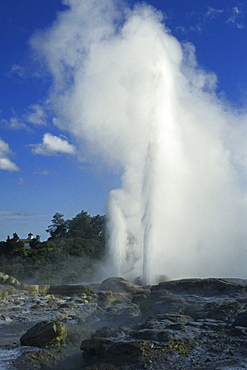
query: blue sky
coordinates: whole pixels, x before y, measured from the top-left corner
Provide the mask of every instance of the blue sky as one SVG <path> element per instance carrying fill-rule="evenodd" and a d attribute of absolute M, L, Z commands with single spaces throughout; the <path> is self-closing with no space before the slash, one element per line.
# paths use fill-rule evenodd
<path fill-rule="evenodd" d="M 5 240 L 7 236 L 17 232 L 22 239 L 30 232 L 41 235 L 43 241 L 49 236 L 45 231 L 54 213 L 63 213 L 66 218 L 72 218 L 83 209 L 92 215 L 105 213 L 108 194 L 111 190 L 120 186 L 121 169 L 104 165 L 88 150 L 84 151 L 82 142 L 78 143 L 76 135 L 63 124 L 57 124 L 55 116 L 47 101 L 50 99 L 51 87 L 54 83 L 53 79 L 40 55 L 42 51 L 36 51 L 41 37 L 45 37 L 45 30 L 51 26 L 61 11 L 66 12 L 68 8 L 67 2 L 52 0 L 35 1 L 31 0 L 9 0 L 0 2 L 0 46 L 1 50 L 0 67 L 1 96 L 0 103 L 0 180 L 1 184 L 0 221 L 0 240 Z M 245 110 L 247 93 L 247 26 L 246 5 L 245 1 L 205 0 L 164 0 L 146 2 L 164 13 L 164 24 L 180 42 L 191 42 L 194 46 L 198 64 L 208 72 L 212 71 L 217 77 L 217 94 L 239 110 Z M 138 2 L 130 1 L 124 4 L 131 8 Z M 76 4 L 76 0 L 70 2 Z"/>

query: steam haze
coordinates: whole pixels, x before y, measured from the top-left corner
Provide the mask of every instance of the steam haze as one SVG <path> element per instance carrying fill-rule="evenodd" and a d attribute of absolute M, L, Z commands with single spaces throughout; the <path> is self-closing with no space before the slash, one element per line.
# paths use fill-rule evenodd
<path fill-rule="evenodd" d="M 189 43 L 182 45 L 163 24 L 162 15 L 149 5 L 138 5 L 132 11 L 119 2 L 108 0 L 67 0 L 68 10 L 61 13 L 50 28 L 35 35 L 31 41 L 32 46 L 43 59 L 53 78 L 53 85 L 47 105 L 57 114 L 53 121 L 60 129 L 73 133 L 81 146 L 81 156 L 122 171 L 122 188 L 110 191 L 108 205 L 109 254 L 104 275 L 121 276 L 130 279 L 141 276 L 144 283 L 154 283 L 156 275 L 165 274 L 172 278 L 220 276 L 228 277 L 246 277 L 246 150 L 244 146 L 246 137 L 246 114 L 233 109 L 216 95 L 217 79 L 214 74 L 203 71 L 197 64 L 194 46 Z"/>

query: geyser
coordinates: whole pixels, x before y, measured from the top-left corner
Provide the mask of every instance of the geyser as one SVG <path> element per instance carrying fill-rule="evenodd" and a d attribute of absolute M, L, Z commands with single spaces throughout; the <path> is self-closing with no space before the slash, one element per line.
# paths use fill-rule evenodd
<path fill-rule="evenodd" d="M 164 26 L 161 14 L 149 6 L 140 5 L 132 9 L 117 9 L 115 1 L 66 0 L 69 9 L 60 14 L 53 26 L 43 34 L 36 35 L 32 40 L 32 45 L 45 57 L 54 81 L 49 103 L 57 117 L 55 122 L 59 127 L 70 131 L 83 141 L 84 155 L 93 156 L 112 166 L 118 166 L 122 171 L 122 188 L 110 192 L 108 205 L 109 255 L 105 270 L 107 275 L 117 275 L 132 280 L 139 275 L 144 283 L 154 283 L 157 274 L 165 274 L 172 278 L 220 276 L 246 277 L 246 183 L 243 179 L 245 169 L 244 165 L 244 124 L 246 116 L 235 111 L 216 96 L 216 75 L 203 71 L 197 64 L 192 44 L 181 45 Z"/>

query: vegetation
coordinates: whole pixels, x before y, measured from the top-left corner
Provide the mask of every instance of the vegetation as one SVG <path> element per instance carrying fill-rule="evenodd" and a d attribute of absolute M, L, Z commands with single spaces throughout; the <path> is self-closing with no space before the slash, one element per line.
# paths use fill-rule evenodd
<path fill-rule="evenodd" d="M 27 248 L 15 232 L 12 238 L 8 237 L 6 241 L 0 242 L 0 270 L 15 277 L 24 282 L 55 284 L 62 283 L 76 283 L 81 281 L 90 279 L 96 270 L 105 253 L 105 216 L 98 215 L 94 216 L 90 216 L 87 212 L 83 211 L 70 220 L 65 220 L 63 214 L 55 213 L 47 230 L 50 236 L 46 242 L 40 242 L 39 235 L 30 241 L 30 245 Z"/>

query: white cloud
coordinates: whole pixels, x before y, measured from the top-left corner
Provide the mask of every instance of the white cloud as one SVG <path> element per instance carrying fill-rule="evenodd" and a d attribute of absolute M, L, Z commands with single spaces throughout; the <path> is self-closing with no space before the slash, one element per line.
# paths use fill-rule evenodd
<path fill-rule="evenodd" d="M 37 218 L 41 218 L 49 216 L 47 215 L 49 214 L 44 215 L 35 213 L 39 211 L 32 210 L 24 211 L 14 210 L 12 211 L 0 211 L 0 219 L 1 221 L 6 220 L 14 219 L 18 219 Z"/>
<path fill-rule="evenodd" d="M 22 129 L 24 129 L 29 130 L 28 126 L 19 118 L 15 116 L 13 118 L 12 116 L 9 120 L 5 119 L 3 119 L 2 118 L 1 123 L 9 129 L 17 130 Z"/>
<path fill-rule="evenodd" d="M 41 171 L 36 171 L 33 173 L 40 175 L 48 176 L 52 173 L 48 170 L 43 170 Z"/>
<path fill-rule="evenodd" d="M 241 3 L 238 3 L 238 6 L 232 7 L 233 8 L 227 7 L 222 9 L 210 7 L 208 7 L 206 12 L 200 13 L 193 11 L 187 14 L 190 19 L 190 25 L 187 29 L 183 26 L 179 26 L 175 29 L 183 34 L 190 32 L 196 32 L 200 33 L 204 31 L 208 26 L 212 22 L 216 20 L 223 23 L 227 24 L 240 29 L 244 28 L 244 21 L 243 23 L 245 9 L 245 5 Z"/>
<path fill-rule="evenodd" d="M 44 107 L 39 104 L 34 104 L 29 106 L 29 112 L 25 115 L 24 116 L 26 122 L 37 125 L 46 125 L 46 113 Z"/>
<path fill-rule="evenodd" d="M 51 135 L 50 133 L 46 133 L 43 137 L 43 139 L 42 143 L 38 144 L 32 144 L 33 148 L 32 151 L 34 154 L 45 155 L 50 156 L 58 154 L 75 154 L 75 146 L 69 143 L 68 141 L 57 136 Z"/>
<path fill-rule="evenodd" d="M 23 186 L 26 185 L 26 182 L 23 177 L 20 177 L 19 180 L 18 184 L 19 186 Z"/>
<path fill-rule="evenodd" d="M 6 170 L 11 172 L 14 171 L 19 171 L 19 167 L 13 162 L 8 157 L 12 155 L 12 152 L 8 144 L 1 139 L 0 140 L 0 170 Z"/>
<path fill-rule="evenodd" d="M 224 13 L 224 10 L 222 9 L 218 9 L 210 7 L 209 7 L 205 15 L 204 16 L 205 20 L 207 20 L 207 22 L 211 21 L 213 19 L 217 18 L 219 15 Z"/>
<path fill-rule="evenodd" d="M 13 111 L 13 115 L 14 116 L 9 119 L 1 119 L 0 122 L 9 129 L 16 130 L 24 129 L 29 131 L 32 130 L 30 124 L 35 125 L 46 125 L 47 123 L 47 116 L 45 107 L 39 104 L 33 104 L 28 107 L 26 113 L 19 116 L 19 118 Z"/>
<path fill-rule="evenodd" d="M 243 29 L 244 27 L 243 19 L 244 15 L 244 6 L 241 4 L 238 5 L 240 6 L 236 6 L 231 9 L 230 14 L 230 15 L 226 21 L 226 23 L 240 29 Z"/>
<path fill-rule="evenodd" d="M 22 78 L 25 77 L 25 71 L 24 67 L 18 64 L 14 63 L 11 68 L 11 69 L 9 73 L 11 75 L 15 74 Z"/>

